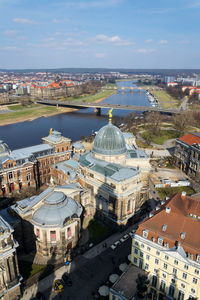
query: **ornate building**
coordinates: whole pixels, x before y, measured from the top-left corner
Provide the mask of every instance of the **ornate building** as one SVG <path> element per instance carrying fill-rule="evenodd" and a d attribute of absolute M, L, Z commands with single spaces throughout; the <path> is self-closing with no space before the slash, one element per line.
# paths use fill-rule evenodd
<path fill-rule="evenodd" d="M 166 299 L 189 300 L 200 299 L 200 237 L 199 233 L 200 227 L 200 199 L 186 196 L 186 192 L 182 192 L 182 194 L 178 194 L 166 202 L 163 202 L 161 206 L 156 208 L 155 212 L 150 214 L 148 218 L 141 223 L 133 236 L 131 254 L 131 260 L 132 264 L 148 272 L 150 283 L 148 289 L 151 295 L 151 299 Z"/>
<path fill-rule="evenodd" d="M 22 278 L 19 273 L 18 264 L 16 253 L 16 248 L 18 247 L 18 243 L 14 240 L 13 235 L 13 228 L 0 216 L 0 298 L 3 298 L 5 300 L 13 300 L 22 293 L 20 291 L 20 286 Z"/>
<path fill-rule="evenodd" d="M 199 181 L 200 173 L 200 133 L 191 133 L 177 139 L 176 140 L 176 145 L 174 154 L 176 161 L 176 165 L 180 168 L 189 176 L 193 178 L 197 181 Z"/>
<path fill-rule="evenodd" d="M 93 209 L 93 214 L 106 221 L 119 225 L 126 225 L 129 220 L 146 200 L 148 195 L 148 191 L 147 186 L 148 182 L 147 178 L 150 167 L 148 158 L 144 151 L 139 150 L 129 146 L 126 144 L 123 133 L 115 126 L 110 123 L 100 129 L 95 138 L 92 151 L 80 156 L 79 163 L 79 167 L 77 171 L 79 183 L 84 187 L 86 187 L 91 191 L 90 208 L 89 213 Z"/>
<path fill-rule="evenodd" d="M 24 148 L 19 149 L 11 151 L 7 145 L 2 141 L 0 141 L 0 190 L 1 194 L 5 195 L 14 191 L 19 191 L 22 189 L 27 188 L 31 186 L 36 188 L 40 186 L 45 183 L 49 183 L 51 175 L 50 172 L 50 165 L 66 160 L 70 158 L 71 150 L 71 140 L 62 136 L 60 132 L 55 131 L 51 129 L 49 135 L 43 138 L 43 143 L 35 146 Z"/>
<path fill-rule="evenodd" d="M 20 246 L 19 250 L 24 251 L 27 253 L 31 252 L 35 250 L 36 254 L 36 259 L 43 256 L 43 264 L 54 254 L 56 255 L 56 259 L 64 258 L 77 243 L 81 226 L 81 222 L 82 206 L 76 201 L 64 193 L 68 193 L 68 187 L 63 186 L 61 187 L 49 187 L 39 195 L 19 201 L 16 205 L 11 206 L 8 213 L 15 216 L 16 220 L 15 225 L 15 234 Z M 21 222 L 18 222 L 19 218 Z"/>

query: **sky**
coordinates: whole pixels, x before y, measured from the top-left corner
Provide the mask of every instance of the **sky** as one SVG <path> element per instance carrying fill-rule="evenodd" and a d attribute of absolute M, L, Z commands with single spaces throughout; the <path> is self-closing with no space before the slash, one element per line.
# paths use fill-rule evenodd
<path fill-rule="evenodd" d="M 91 0 L 0 0 L 0 68 L 12 69 L 35 68 L 142 68 L 175 68 L 200 68 L 200 0 Z"/>

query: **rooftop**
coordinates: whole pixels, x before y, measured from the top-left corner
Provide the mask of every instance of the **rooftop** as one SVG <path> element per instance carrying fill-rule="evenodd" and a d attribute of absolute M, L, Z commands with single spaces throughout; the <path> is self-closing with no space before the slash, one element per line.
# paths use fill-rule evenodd
<path fill-rule="evenodd" d="M 200 253 L 200 235 L 198 234 L 193 235 L 195 231 L 197 234 L 200 230 L 200 199 L 189 197 L 182 193 L 183 194 L 178 193 L 169 200 L 162 205 L 159 210 L 155 211 L 154 215 L 142 222 L 136 232 L 137 235 L 143 236 L 143 230 L 147 230 L 148 234 L 147 239 L 153 241 L 157 242 L 159 237 L 163 239 L 162 245 L 168 244 L 168 248 L 173 248 L 176 243 L 182 246 L 185 252 L 193 255 L 193 259 L 196 260 L 196 256 Z"/>
<path fill-rule="evenodd" d="M 131 300 L 132 300 L 137 291 L 137 284 L 136 279 L 138 278 L 138 274 L 145 274 L 145 272 L 141 269 L 133 265 L 130 265 L 129 267 L 121 276 L 112 287 L 111 290 L 112 290 L 112 294 L 115 294 L 115 290 L 117 293 L 121 293 L 126 299 Z"/>
<path fill-rule="evenodd" d="M 179 140 L 189 145 L 196 144 L 194 143 L 199 144 L 200 144 L 200 133 L 192 133 L 185 135 L 181 137 L 178 139 L 176 140 Z"/>

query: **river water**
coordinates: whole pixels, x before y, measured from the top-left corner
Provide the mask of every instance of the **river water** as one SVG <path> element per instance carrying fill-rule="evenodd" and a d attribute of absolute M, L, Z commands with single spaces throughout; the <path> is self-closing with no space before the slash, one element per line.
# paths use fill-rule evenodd
<path fill-rule="evenodd" d="M 87 136 L 98 130 L 109 121 L 107 115 L 108 109 L 102 109 L 102 113 L 101 116 L 96 116 L 92 109 L 82 109 L 74 112 L 60 114 L 49 117 L 42 117 L 31 121 L 27 121 L 4 126 L 0 126 L 0 139 L 7 143 L 11 150 L 34 145 L 41 143 L 41 138 L 48 135 L 50 127 L 61 132 L 63 136 L 71 138 L 74 141 L 79 140 L 83 136 Z M 127 90 L 122 92 L 122 90 L 104 100 L 105 103 L 148 106 L 150 105 L 144 90 L 131 92 Z M 130 110 L 113 110 L 113 116 L 125 116 L 131 112 Z M 136 85 L 130 81 L 121 81 L 116 84 L 120 87 L 125 86 L 127 87 Z"/>

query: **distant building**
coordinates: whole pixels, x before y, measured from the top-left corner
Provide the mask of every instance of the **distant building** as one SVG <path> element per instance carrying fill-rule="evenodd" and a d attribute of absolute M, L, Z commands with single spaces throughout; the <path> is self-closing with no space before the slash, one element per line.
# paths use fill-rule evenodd
<path fill-rule="evenodd" d="M 188 197 L 185 192 L 178 194 L 171 199 L 162 203 L 162 205 L 156 208 L 155 212 L 149 214 L 149 218 L 143 221 L 139 226 L 132 238 L 131 260 L 132 264 L 148 272 L 150 283 L 148 287 L 148 293 L 152 297 L 149 299 L 166 299 L 191 300 L 200 299 L 200 237 L 199 233 L 200 229 L 200 199 Z"/>
<path fill-rule="evenodd" d="M 38 187 L 45 183 L 49 183 L 51 178 L 50 169 L 50 165 L 66 160 L 70 158 L 71 150 L 71 140 L 62 136 L 60 132 L 55 131 L 51 130 L 49 135 L 43 138 L 43 144 L 38 145 L 19 149 L 11 151 L 7 145 L 2 141 L 0 141 L 0 190 L 3 195 L 5 195 L 14 191 L 19 191 L 30 186 L 37 188 Z"/>
<path fill-rule="evenodd" d="M 176 161 L 176 165 L 191 177 L 198 181 L 200 177 L 200 133 L 191 133 L 176 139 L 176 145 L 174 154 Z"/>
<path fill-rule="evenodd" d="M 20 287 L 22 278 L 19 273 L 18 262 L 16 252 L 16 248 L 18 247 L 18 243 L 16 241 L 13 237 L 13 233 L 14 231 L 12 227 L 0 216 L 0 298 L 7 300 L 12 300 L 16 299 L 16 297 L 21 295 Z"/>

